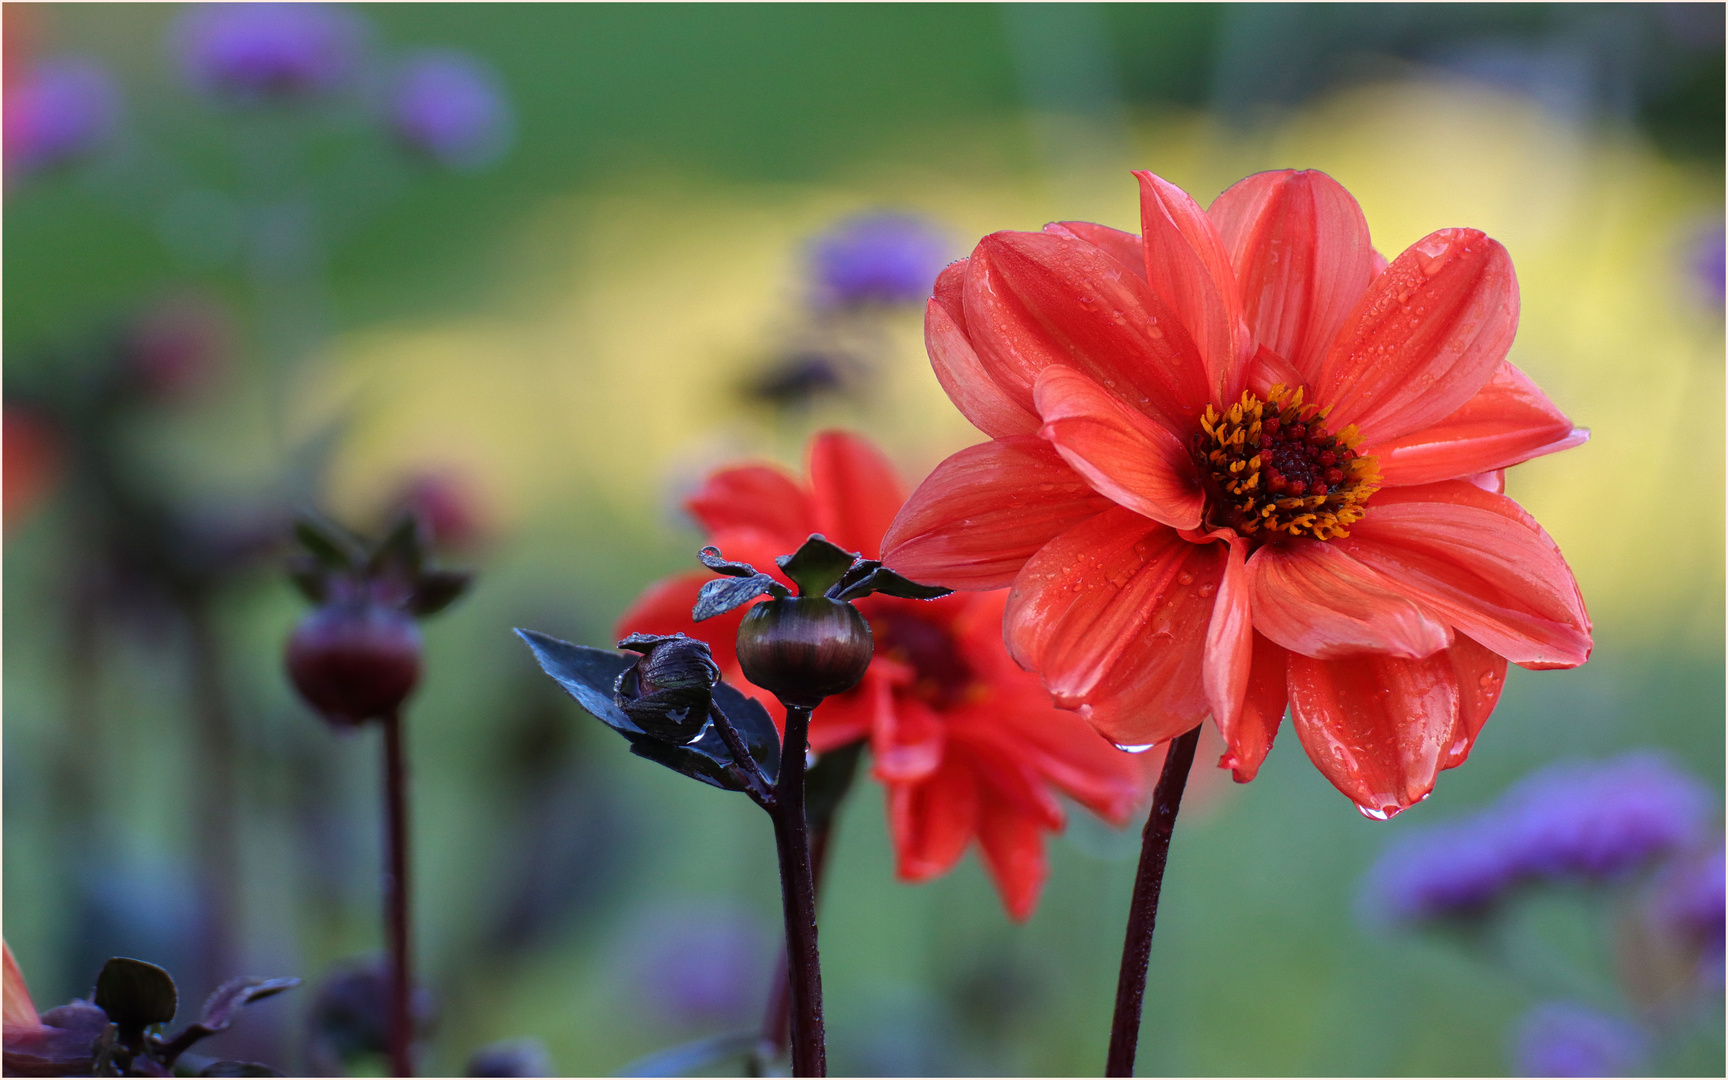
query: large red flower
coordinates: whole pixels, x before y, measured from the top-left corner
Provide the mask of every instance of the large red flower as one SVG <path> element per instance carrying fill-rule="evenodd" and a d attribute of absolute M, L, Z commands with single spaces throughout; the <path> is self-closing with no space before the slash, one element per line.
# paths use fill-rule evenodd
<path fill-rule="evenodd" d="M 951 456 L 914 493 L 883 540 L 888 564 L 913 578 L 971 590 L 1011 587 L 1004 630 L 1013 657 L 1041 675 L 1051 695 L 1117 743 L 1163 742 L 1212 715 L 1229 749 L 1222 760 L 1244 782 L 1256 773 L 1288 705 L 1300 740 L 1320 770 L 1367 813 L 1383 817 L 1426 797 L 1439 770 L 1461 764 L 1498 698 L 1508 661 L 1533 669 L 1581 665 L 1591 650 L 1590 624 L 1573 576 L 1553 541 L 1503 490 L 1503 469 L 1586 438 L 1506 357 L 1519 316 L 1516 278 L 1504 248 L 1475 229 L 1438 230 L 1388 264 L 1373 249 L 1360 207 L 1336 181 L 1316 171 L 1251 175 L 1203 210 L 1186 194 L 1151 173 L 1140 173 L 1143 237 L 1088 223 L 1054 223 L 1038 233 L 996 232 L 941 275 L 927 308 L 926 340 L 937 378 L 962 412 L 994 440 Z"/>
<path fill-rule="evenodd" d="M 1026 919 L 1033 911 L 1046 874 L 1043 834 L 1062 829 L 1064 814 L 1056 793 L 1063 792 L 1114 824 L 1122 825 L 1144 795 L 1148 762 L 1116 750 L 1071 713 L 1053 708 L 1037 677 L 1015 665 L 1000 638 L 1006 592 L 954 594 L 931 603 L 872 595 L 857 604 L 871 624 L 877 651 L 860 686 L 825 701 L 813 716 L 809 740 L 818 754 L 868 738 L 875 777 L 884 784 L 899 876 L 912 882 L 932 878 L 954 866 L 975 837 L 1011 918 Z M 712 474 L 686 505 L 726 556 L 779 574 L 773 557 L 793 551 L 813 532 L 868 558 L 878 558 L 880 538 L 905 498 L 904 488 L 881 453 L 858 436 L 827 431 L 810 443 L 807 485 L 772 465 L 729 468 Z M 710 642 L 726 679 L 750 691 L 735 656 L 736 630 L 746 608 L 694 625 L 690 613 L 706 572 L 667 578 L 651 588 L 618 622 L 618 634 L 683 632 Z M 755 691 L 783 725 L 784 714 L 766 691 Z"/>

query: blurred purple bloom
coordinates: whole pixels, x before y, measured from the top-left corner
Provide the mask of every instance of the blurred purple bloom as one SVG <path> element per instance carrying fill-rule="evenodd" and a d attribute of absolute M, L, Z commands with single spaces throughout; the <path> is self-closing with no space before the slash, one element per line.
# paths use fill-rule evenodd
<path fill-rule="evenodd" d="M 1724 227 L 1719 223 L 1703 231 L 1693 247 L 1690 260 L 1692 273 L 1705 295 L 1720 306 L 1724 303 L 1725 291 L 1725 242 Z"/>
<path fill-rule="evenodd" d="M 661 911 L 644 920 L 628 961 L 639 994 L 675 1023 L 690 1026 L 729 1024 L 743 1021 L 760 1003 L 770 941 L 758 923 L 742 912 L 720 907 Z"/>
<path fill-rule="evenodd" d="M 1466 819 L 1408 833 L 1390 847 L 1367 876 L 1361 898 L 1361 912 L 1373 921 L 1408 922 L 1483 914 L 1512 889 L 1525 882 L 1574 878 L 1599 879 L 1638 869 L 1655 858 L 1695 846 L 1711 804 L 1708 790 L 1657 753 L 1637 752 L 1601 763 L 1558 763 L 1523 778 L 1487 809 Z"/>
<path fill-rule="evenodd" d="M 934 224 L 920 217 L 904 213 L 880 212 L 853 217 L 812 241 L 809 256 L 818 302 L 839 306 L 922 302 L 930 296 L 938 273 L 951 260 L 948 239 Z"/>
<path fill-rule="evenodd" d="M 224 3 L 188 5 L 172 29 L 172 46 L 187 83 L 203 93 L 244 101 L 302 98 L 328 92 L 350 81 L 360 63 L 365 29 L 359 18 L 343 6 L 317 3 Z"/>
<path fill-rule="evenodd" d="M 1373 868 L 1363 891 L 1363 912 L 1371 921 L 1412 922 L 1481 914 L 1491 907 L 1516 880 L 1506 831 L 1495 821 L 1485 816 L 1407 834 L 1390 846 Z"/>
<path fill-rule="evenodd" d="M 547 1077 L 555 1075 L 549 1055 L 543 1042 L 533 1038 L 522 1038 L 493 1043 L 477 1049 L 471 1057 L 463 1074 L 470 1077 Z"/>
<path fill-rule="evenodd" d="M 478 168 L 497 160 L 509 144 L 512 122 L 510 106 L 494 73 L 478 59 L 460 52 L 447 50 L 427 50 L 408 62 L 391 94 L 389 118 L 396 135 L 405 145 L 449 167 Z"/>
<path fill-rule="evenodd" d="M 7 167 L 25 174 L 62 164 L 88 153 L 113 130 L 119 111 L 119 94 L 115 82 L 103 67 L 87 59 L 66 57 L 46 61 L 29 72 L 20 83 L 7 92 L 4 103 L 4 149 Z"/>
<path fill-rule="evenodd" d="M 1646 1071 L 1647 1039 L 1643 1031 L 1627 1020 L 1570 1002 L 1547 1002 L 1536 1007 L 1520 1021 L 1513 1041 L 1517 1075 L 1537 1077 L 1602 1077 L 1640 1075 Z"/>
<path fill-rule="evenodd" d="M 1638 752 L 1600 763 L 1564 763 L 1552 765 L 1523 779 L 1500 798 L 1495 811 L 1508 817 L 1515 836 L 1511 847 L 1523 874 L 1544 877 L 1579 876 L 1606 877 L 1638 868 L 1656 856 L 1690 847 L 1698 840 L 1712 800 L 1706 788 L 1658 753 Z"/>
<path fill-rule="evenodd" d="M 1725 925 L 1728 921 L 1728 882 L 1723 848 L 1719 848 L 1707 856 L 1671 867 L 1658 882 L 1654 910 L 1658 923 L 1671 934 L 1699 951 L 1699 979 L 1706 985 L 1721 986 L 1724 975 Z"/>

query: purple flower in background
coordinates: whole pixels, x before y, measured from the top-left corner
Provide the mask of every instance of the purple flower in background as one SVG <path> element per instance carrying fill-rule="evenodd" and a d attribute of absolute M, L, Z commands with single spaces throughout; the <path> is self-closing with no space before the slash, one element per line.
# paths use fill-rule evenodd
<path fill-rule="evenodd" d="M 113 130 L 119 111 L 119 94 L 113 79 L 105 69 L 90 60 L 66 57 L 42 62 L 6 93 L 4 104 L 4 149 L 6 165 L 24 175 L 63 164 L 89 153 Z"/>
<path fill-rule="evenodd" d="M 1658 924 L 1674 936 L 1699 952 L 1699 979 L 1706 985 L 1722 986 L 1724 972 L 1725 924 L 1728 920 L 1728 881 L 1723 849 L 1719 847 L 1708 856 L 1672 866 L 1657 883 L 1654 911 Z"/>
<path fill-rule="evenodd" d="M 1704 294 L 1718 306 L 1723 305 L 1725 294 L 1725 259 L 1725 238 L 1723 224 L 1717 223 L 1701 232 L 1692 248 L 1690 266 L 1694 278 Z"/>
<path fill-rule="evenodd" d="M 1640 751 L 1601 763 L 1561 763 L 1542 769 L 1516 784 L 1500 799 L 1495 811 L 1507 817 L 1514 836 L 1511 847 L 1524 875 L 1543 877 L 1580 876 L 1605 877 L 1636 869 L 1654 858 L 1693 846 L 1700 836 L 1711 801 L 1710 792 L 1660 754 Z"/>
<path fill-rule="evenodd" d="M 1408 922 L 1470 917 L 1487 912 L 1517 881 L 1506 832 L 1493 820 L 1482 817 L 1412 832 L 1393 843 L 1372 869 L 1362 894 L 1361 912 L 1372 922 Z"/>
<path fill-rule="evenodd" d="M 1462 820 L 1407 833 L 1389 848 L 1366 877 L 1359 908 L 1370 921 L 1407 922 L 1482 915 L 1518 885 L 1539 880 L 1602 879 L 1641 868 L 1656 858 L 1689 849 L 1698 843 L 1711 802 L 1709 791 L 1658 753 L 1637 752 L 1604 762 L 1555 764 L 1523 778 L 1487 809 Z"/>
<path fill-rule="evenodd" d="M 172 29 L 172 46 L 185 78 L 193 88 L 214 96 L 248 102 L 304 98 L 331 91 L 350 81 L 360 64 L 365 28 L 359 18 L 343 6 L 315 3 L 191 4 L 183 10 Z"/>
<path fill-rule="evenodd" d="M 769 940 L 759 924 L 744 913 L 719 906 L 658 911 L 643 920 L 625 961 L 640 996 L 676 1024 L 690 1026 L 730 1024 L 744 1021 L 761 1003 Z"/>
<path fill-rule="evenodd" d="M 1514 1055 L 1517 1075 L 1536 1077 L 1603 1077 L 1641 1075 L 1646 1071 L 1647 1035 L 1630 1021 L 1574 1003 L 1556 1001 L 1539 1005 L 1522 1018 L 1514 1035 Z"/>
<path fill-rule="evenodd" d="M 407 62 L 390 96 L 389 119 L 396 136 L 408 147 L 452 168 L 476 168 L 492 163 L 504 152 L 511 138 L 512 116 L 508 102 L 493 72 L 478 59 L 458 51 L 428 50 Z"/>
<path fill-rule="evenodd" d="M 892 304 L 922 302 L 930 296 L 938 273 L 952 258 L 947 236 L 926 219 L 907 213 L 877 212 L 848 219 L 813 241 L 808 252 L 818 303 L 837 306 L 856 306 L 873 303 Z"/>

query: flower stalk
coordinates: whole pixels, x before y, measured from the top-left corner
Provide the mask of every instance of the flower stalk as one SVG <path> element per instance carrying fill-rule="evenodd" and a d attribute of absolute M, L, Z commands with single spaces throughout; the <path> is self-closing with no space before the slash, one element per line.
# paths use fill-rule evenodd
<path fill-rule="evenodd" d="M 407 766 L 400 710 L 394 710 L 382 719 L 384 738 L 384 785 L 386 832 L 384 880 L 386 926 L 389 954 L 388 1047 L 393 1076 L 412 1077 L 411 960 L 409 906 L 409 843 L 407 813 Z"/>
<path fill-rule="evenodd" d="M 1197 725 L 1171 742 L 1154 795 L 1143 838 L 1123 948 L 1113 1022 L 1105 1075 L 1112 1078 L 1133 1076 L 1151 946 L 1170 841 L 1194 757 L 1200 729 Z"/>
<path fill-rule="evenodd" d="M 816 898 L 805 806 L 805 760 L 811 708 L 791 705 L 788 710 L 780 773 L 775 786 L 771 809 L 780 866 L 786 938 L 787 973 L 790 990 L 790 1020 L 793 1076 L 806 1077 L 826 1076 L 825 1038 L 816 918 Z"/>

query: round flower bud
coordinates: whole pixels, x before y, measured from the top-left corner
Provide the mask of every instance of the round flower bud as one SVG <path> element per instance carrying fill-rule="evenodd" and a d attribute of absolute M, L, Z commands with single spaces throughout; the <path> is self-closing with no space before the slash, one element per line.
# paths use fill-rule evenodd
<path fill-rule="evenodd" d="M 316 608 L 303 619 L 289 640 L 286 657 L 288 673 L 301 696 L 329 722 L 338 726 L 353 726 L 394 713 L 416 686 L 421 668 L 421 634 L 410 615 L 396 608 L 368 602 L 341 602 Z"/>
<path fill-rule="evenodd" d="M 756 685 L 768 690 L 790 706 L 814 707 L 825 698 L 853 688 L 863 676 L 873 655 L 873 640 L 869 624 L 851 604 L 816 596 L 769 599 L 754 605 L 743 618 L 737 638 L 737 655 L 745 676 Z"/>
<path fill-rule="evenodd" d="M 709 645 L 681 634 L 666 636 L 634 634 L 619 643 L 620 647 L 644 653 L 635 664 L 620 675 L 614 689 L 614 700 L 624 712 L 646 732 L 681 744 L 695 737 L 706 723 L 713 689 L 720 679 L 720 672 L 712 657 Z"/>

